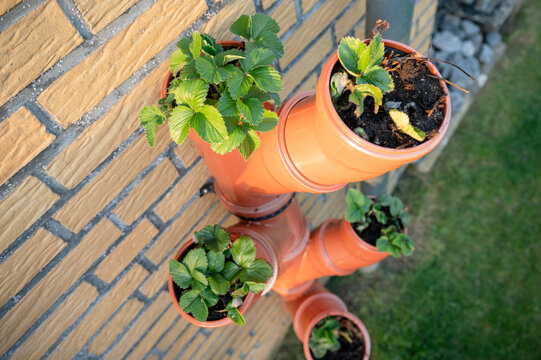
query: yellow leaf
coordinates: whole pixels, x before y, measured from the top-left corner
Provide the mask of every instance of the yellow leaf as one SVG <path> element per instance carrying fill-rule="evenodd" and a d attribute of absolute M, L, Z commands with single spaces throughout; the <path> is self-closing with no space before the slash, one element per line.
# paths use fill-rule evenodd
<path fill-rule="evenodd" d="M 399 110 L 393 109 L 389 113 L 393 121 L 399 130 L 413 138 L 418 141 L 423 141 L 425 137 L 424 132 L 412 126 L 410 122 L 409 118 L 407 114 Z"/>

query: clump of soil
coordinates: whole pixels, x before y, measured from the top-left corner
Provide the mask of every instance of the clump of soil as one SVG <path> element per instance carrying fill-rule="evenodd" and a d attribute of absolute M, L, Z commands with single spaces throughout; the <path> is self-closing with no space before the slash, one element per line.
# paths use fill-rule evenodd
<path fill-rule="evenodd" d="M 426 136 L 423 143 L 436 135 L 443 121 L 445 98 L 445 94 L 438 80 L 430 77 L 432 74 L 424 61 L 417 59 L 405 59 L 412 56 L 395 49 L 386 48 L 384 66 L 387 70 L 391 69 L 390 74 L 394 83 L 394 90 L 383 95 L 383 106 L 380 106 L 377 114 L 374 113 L 374 99 L 368 95 L 364 102 L 364 110 L 359 119 L 354 112 L 356 106 L 348 102 L 350 92 L 346 89 L 334 103 L 336 111 L 346 125 L 354 131 L 358 127 L 363 128 L 366 135 L 365 139 L 379 146 L 398 149 L 412 147 L 422 143 L 399 131 L 390 117 L 386 104 L 395 106 L 399 103 L 398 110 L 407 113 L 413 126 L 425 132 Z M 331 74 L 342 71 L 342 65 L 338 60 Z M 354 81 L 350 74 L 350 79 Z"/>
<path fill-rule="evenodd" d="M 363 334 L 356 324 L 349 319 L 338 315 L 336 318 L 340 325 L 340 331 L 343 332 L 348 333 L 352 340 L 351 344 L 345 337 L 341 336 L 339 337 L 340 345 L 341 345 L 339 350 L 334 352 L 328 351 L 322 359 L 325 360 L 356 360 L 364 358 L 365 346 Z"/>
<path fill-rule="evenodd" d="M 364 241 L 372 246 L 376 246 L 377 239 L 381 236 L 381 231 L 385 228 L 394 225 L 398 229 L 403 231 L 404 227 L 402 223 L 399 218 L 394 219 L 391 215 L 388 207 L 383 206 L 382 209 L 385 213 L 387 215 L 388 223 L 384 225 L 378 222 L 374 214 L 369 215 L 370 223 L 364 230 L 360 232 L 356 228 L 362 223 L 356 222 L 351 224 L 357 235 Z"/>

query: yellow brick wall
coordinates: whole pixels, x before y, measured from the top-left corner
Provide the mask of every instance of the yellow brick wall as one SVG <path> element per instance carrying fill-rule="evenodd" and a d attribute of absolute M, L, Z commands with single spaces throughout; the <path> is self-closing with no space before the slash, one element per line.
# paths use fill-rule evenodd
<path fill-rule="evenodd" d="M 275 295 L 264 296 L 249 314 L 246 328 L 232 327 L 206 331 L 190 325 L 175 313 L 166 289 L 167 260 L 194 230 L 210 223 L 231 224 L 235 222 L 212 193 L 199 198 L 199 188 L 210 180 L 210 173 L 190 142 L 177 146 L 169 140 L 166 127 L 159 131 L 156 148 L 149 148 L 137 121 L 140 108 L 157 100 L 169 58 L 178 40 L 197 29 L 224 40 L 233 38 L 228 32 L 229 25 L 242 13 L 266 12 L 278 21 L 286 53 L 276 66 L 283 73 L 284 89 L 280 95 L 284 99 L 299 91 L 314 89 L 321 66 L 336 47 L 341 37 L 350 34 L 363 37 L 365 0 L 42 0 L 34 1 L 0 0 L 0 246 L 0 357 L 20 359 L 91 357 L 114 359 L 237 358 L 260 359 L 268 356 L 290 324 Z M 313 227 L 330 216 L 340 216 L 344 209 L 344 190 L 321 196 L 299 194 L 299 199 Z M 417 0 L 411 32 L 413 44 L 424 52 L 429 46 L 437 0 Z M 274 319 L 272 327 L 261 324 L 268 317 Z M 235 350 L 235 344 L 242 341 L 245 345 Z"/>

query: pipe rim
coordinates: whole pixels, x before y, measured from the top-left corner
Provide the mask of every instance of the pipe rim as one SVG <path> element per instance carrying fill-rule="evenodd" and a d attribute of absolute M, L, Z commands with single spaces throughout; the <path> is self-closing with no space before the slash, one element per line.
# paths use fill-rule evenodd
<path fill-rule="evenodd" d="M 383 156 L 396 159 L 409 158 L 416 154 L 422 156 L 429 152 L 441 142 L 447 132 L 451 117 L 451 102 L 449 92 L 445 82 L 439 81 L 445 95 L 445 104 L 444 117 L 436 136 L 421 144 L 413 147 L 402 149 L 398 149 L 383 147 L 372 143 L 363 139 L 355 134 L 342 120 L 336 111 L 332 103 L 329 88 L 330 79 L 332 70 L 338 60 L 338 52 L 336 51 L 331 56 L 324 65 L 317 84 L 316 101 L 321 105 L 330 121 L 344 140 L 349 144 L 358 150 L 365 152 L 377 157 Z M 404 44 L 391 40 L 383 39 L 384 45 L 409 53 L 414 53 L 418 51 Z M 425 62 L 432 74 L 441 77 L 441 75 L 435 66 L 429 62 Z"/>
<path fill-rule="evenodd" d="M 307 177 L 297 168 L 288 151 L 285 136 L 285 131 L 288 115 L 297 103 L 317 93 L 314 91 L 307 91 L 295 95 L 280 107 L 279 112 L 279 118 L 278 125 L 276 130 L 279 154 L 288 172 L 301 184 L 307 188 L 310 192 L 317 193 L 323 193 L 332 192 L 343 188 L 346 184 L 341 184 L 325 185 L 314 182 Z"/>

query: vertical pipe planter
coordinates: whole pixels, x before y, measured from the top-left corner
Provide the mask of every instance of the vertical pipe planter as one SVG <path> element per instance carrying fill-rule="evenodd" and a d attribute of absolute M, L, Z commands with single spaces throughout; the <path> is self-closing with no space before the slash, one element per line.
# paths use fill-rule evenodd
<path fill-rule="evenodd" d="M 341 188 L 347 183 L 365 180 L 373 178 L 426 155 L 440 143 L 447 131 L 450 119 L 450 100 L 445 82 L 439 81 L 446 95 L 443 121 L 437 134 L 429 140 L 417 146 L 404 149 L 385 148 L 371 143 L 358 136 L 343 123 L 333 106 L 330 95 L 329 84 L 332 70 L 339 59 L 335 52 L 324 66 L 318 82 L 316 91 L 298 94 L 286 102 L 278 111 L 279 117 L 278 127 L 261 135 L 261 145 L 246 162 L 237 151 L 223 155 L 213 152 L 208 144 L 203 141 L 191 130 L 190 137 L 202 155 L 215 180 L 215 188 L 221 201 L 231 212 L 244 217 L 260 217 L 271 214 L 285 205 L 290 197 L 289 193 L 295 191 L 318 193 L 332 192 Z M 397 49 L 406 53 L 415 53 L 414 49 L 395 41 L 384 40 L 385 46 Z M 170 73 L 163 83 L 162 96 L 167 95 L 167 88 L 170 77 Z M 427 63 L 432 74 L 441 77 L 434 65 Z"/>

